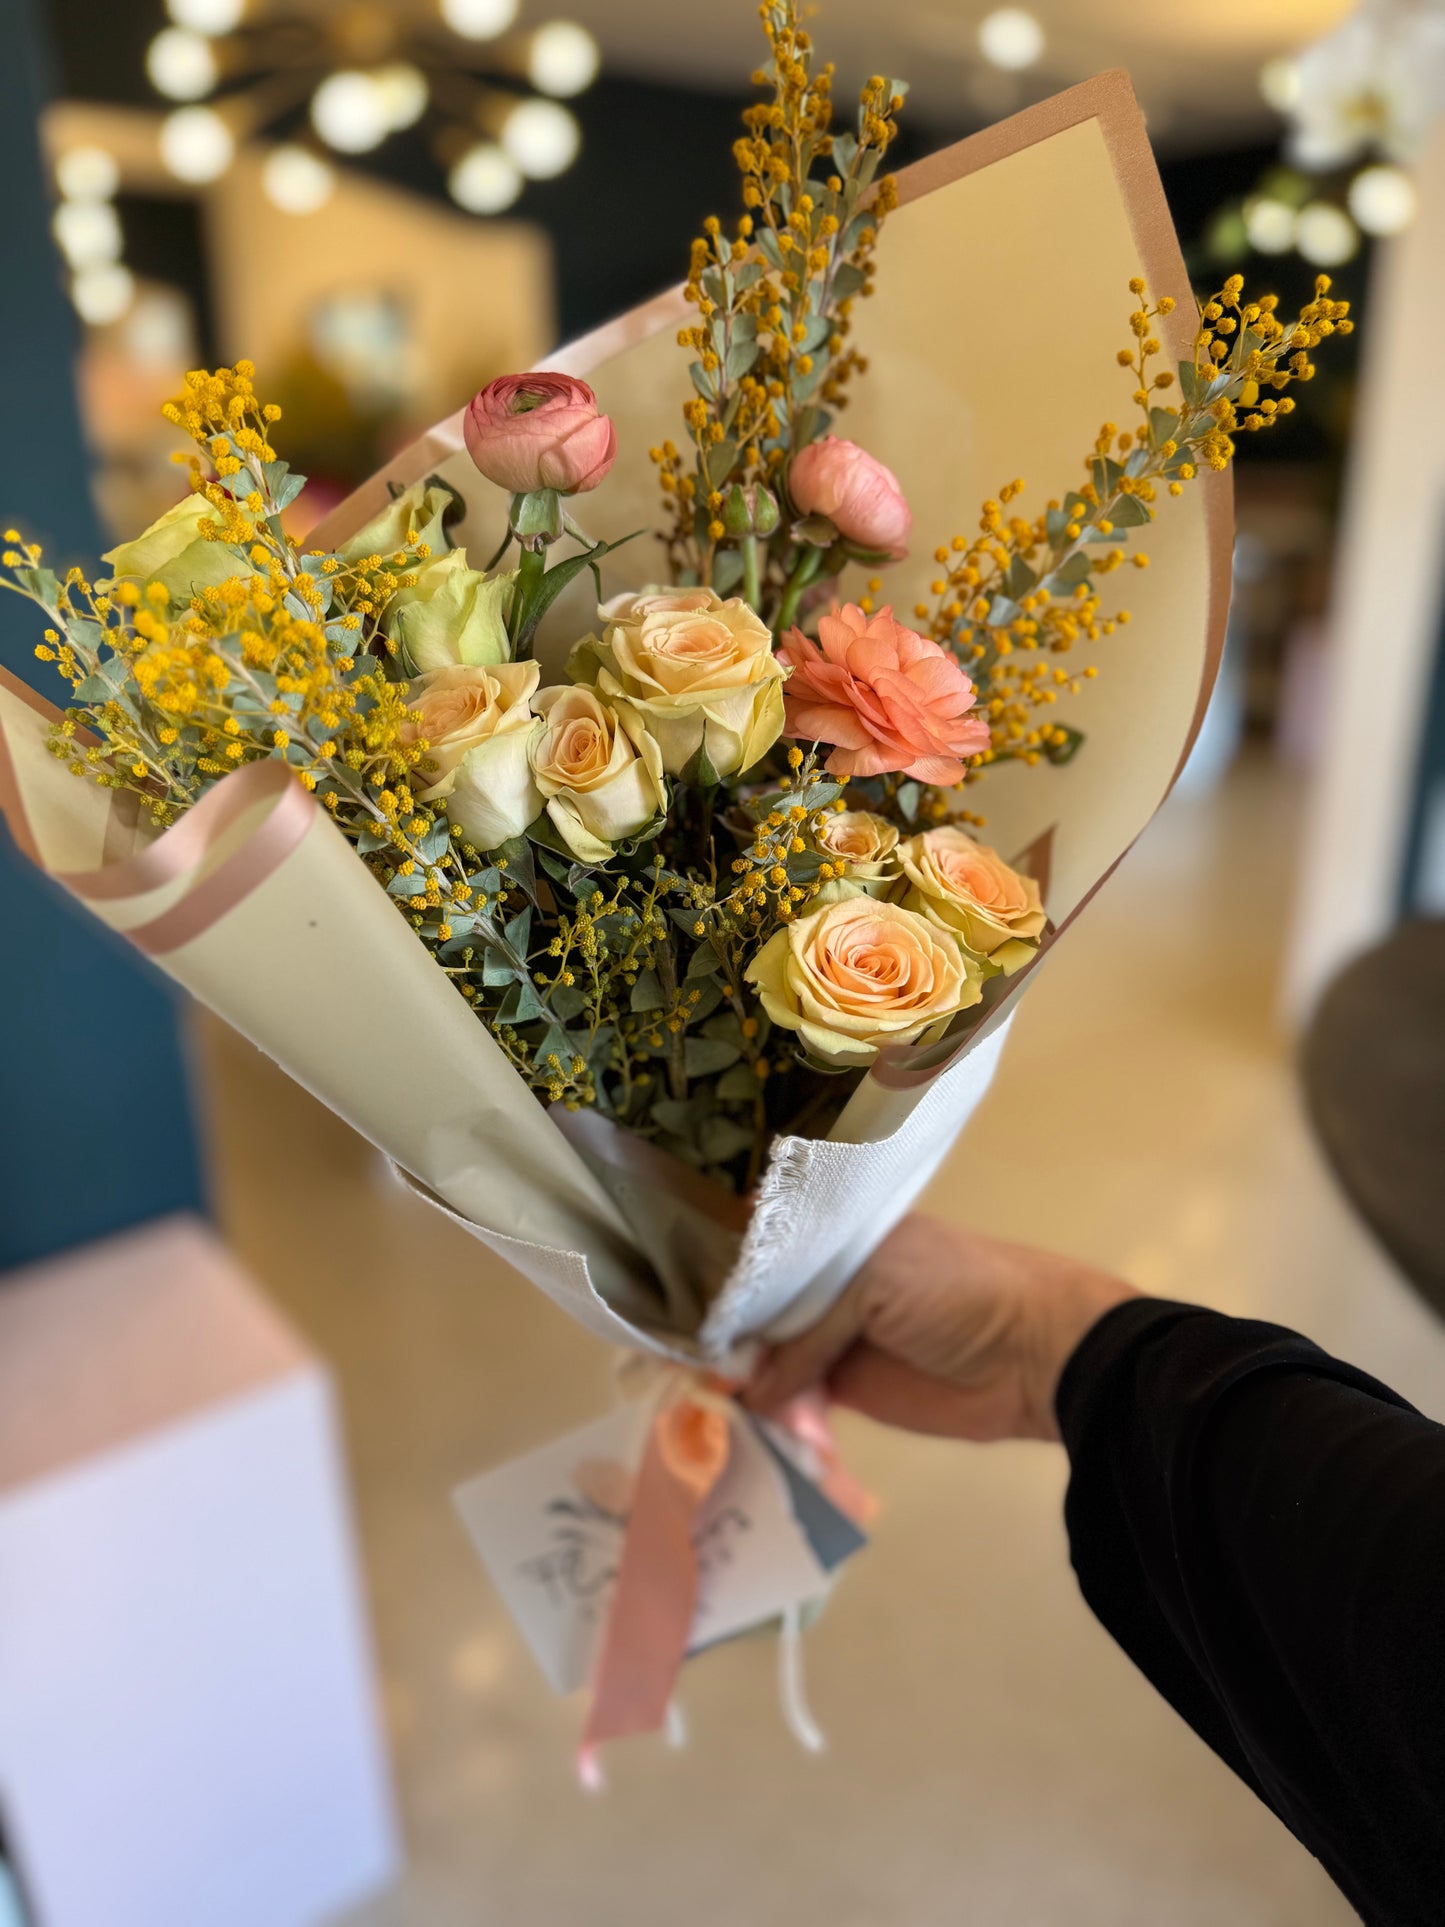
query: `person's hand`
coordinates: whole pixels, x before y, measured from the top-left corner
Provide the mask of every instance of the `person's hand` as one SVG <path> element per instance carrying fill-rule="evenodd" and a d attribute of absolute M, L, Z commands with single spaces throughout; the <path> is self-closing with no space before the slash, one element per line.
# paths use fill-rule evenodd
<path fill-rule="evenodd" d="M 885 1423 L 921 1432 L 985 1441 L 1016 1437 L 1058 1440 L 1053 1398 L 1065 1363 L 1086 1332 L 1111 1306 L 1137 1295 L 1127 1283 L 1070 1259 L 973 1234 L 920 1214 L 905 1219 L 857 1273 L 833 1308 L 809 1331 L 770 1350 L 742 1392 L 743 1403 L 765 1414 L 808 1387 L 823 1382 L 834 1400 Z"/>

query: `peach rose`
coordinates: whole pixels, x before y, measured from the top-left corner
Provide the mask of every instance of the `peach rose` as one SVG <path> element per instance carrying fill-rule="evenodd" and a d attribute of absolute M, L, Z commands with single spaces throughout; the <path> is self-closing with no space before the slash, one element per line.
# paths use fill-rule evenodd
<path fill-rule="evenodd" d="M 897 854 L 899 831 L 886 818 L 865 809 L 839 811 L 828 815 L 815 837 L 816 846 L 826 857 L 841 858 L 847 865 L 846 879 L 870 895 L 882 896 L 900 875 Z"/>
<path fill-rule="evenodd" d="M 531 766 L 553 826 L 576 857 L 583 863 L 602 863 L 611 857 L 615 843 L 640 834 L 660 818 L 666 804 L 666 787 L 660 751 L 639 717 L 626 706 L 609 707 L 588 687 L 574 686 L 543 689 L 534 702 L 544 721 L 530 743 Z"/>
<path fill-rule="evenodd" d="M 826 765 L 833 774 L 863 776 L 900 772 L 930 784 L 952 785 L 963 777 L 963 759 L 987 749 L 991 737 L 985 719 L 970 714 L 975 698 L 975 688 L 954 657 L 937 643 L 903 627 L 888 606 L 869 617 L 852 604 L 819 618 L 817 644 L 795 628 L 781 643 L 777 654 L 793 673 L 785 693 L 788 735 L 837 746 Z"/>
<path fill-rule="evenodd" d="M 1010 867 L 992 850 L 955 826 L 943 826 L 914 836 L 899 847 L 899 860 L 910 886 L 902 902 L 957 938 L 996 969 L 1009 975 L 1032 956 L 1047 921 L 1037 880 Z"/>
<path fill-rule="evenodd" d="M 743 599 L 734 597 L 725 601 L 709 588 L 621 595 L 598 610 L 606 624 L 603 639 L 587 638 L 574 649 L 568 672 L 580 680 L 594 680 L 607 699 L 624 699 L 638 712 L 660 747 L 667 772 L 679 775 L 706 740 L 707 757 L 718 776 L 731 777 L 755 764 L 779 737 L 783 726 L 782 667 L 772 653 L 772 634 Z"/>
<path fill-rule="evenodd" d="M 442 802 L 450 819 L 474 848 L 487 851 L 523 832 L 541 812 L 544 801 L 531 776 L 527 744 L 538 725 L 529 702 L 540 677 L 539 664 L 528 662 L 479 667 L 448 667 L 428 672 L 409 683 L 406 700 L 419 719 L 402 726 L 404 740 L 427 742 L 425 761 L 417 773 L 415 793 L 419 802 Z"/>
<path fill-rule="evenodd" d="M 830 903 L 774 933 L 745 971 L 773 1023 L 796 1032 L 812 1056 L 839 1067 L 868 1065 L 883 1045 L 935 1039 L 958 1012 L 980 1001 L 982 977 L 979 965 L 952 936 L 908 909 L 863 895 Z"/>
<path fill-rule="evenodd" d="M 827 517 L 845 540 L 861 549 L 899 559 L 906 555 L 912 514 L 896 477 L 886 466 L 850 440 L 827 436 L 804 447 L 792 461 L 788 474 L 788 490 L 795 507 L 805 516 L 815 514 Z"/>
<path fill-rule="evenodd" d="M 479 392 L 466 409 L 463 426 L 466 445 L 473 462 L 486 479 L 516 495 L 551 489 L 567 495 L 593 490 L 608 473 L 616 454 L 616 433 L 611 419 L 599 411 L 595 394 L 586 382 L 558 373 L 540 372 L 497 378 Z"/>

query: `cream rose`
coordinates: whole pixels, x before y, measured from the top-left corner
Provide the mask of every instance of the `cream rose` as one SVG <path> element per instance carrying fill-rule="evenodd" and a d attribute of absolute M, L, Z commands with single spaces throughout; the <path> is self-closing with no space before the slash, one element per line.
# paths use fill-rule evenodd
<path fill-rule="evenodd" d="M 425 544 L 434 557 L 448 546 L 443 523 L 447 511 L 456 500 L 455 491 L 435 481 L 415 484 L 392 499 L 387 507 L 335 551 L 341 561 L 352 564 L 376 554 L 388 559 L 403 550 L 409 540 L 415 539 Z"/>
<path fill-rule="evenodd" d="M 176 504 L 134 540 L 120 545 L 102 556 L 116 581 L 128 580 L 147 585 L 156 581 L 165 587 L 172 603 L 183 607 L 203 589 L 252 572 L 249 564 L 239 560 L 229 547 L 201 536 L 198 524 L 204 519 L 217 520 L 216 510 L 202 495 L 192 493 Z"/>
<path fill-rule="evenodd" d="M 883 1045 L 928 1041 L 941 1034 L 954 1015 L 980 1001 L 983 972 L 956 939 L 911 910 L 864 896 L 853 896 L 809 913 L 778 932 L 763 946 L 746 971 L 773 1023 L 796 1032 L 813 1057 L 838 1065 L 867 1065 Z"/>
<path fill-rule="evenodd" d="M 398 591 L 386 604 L 381 625 L 384 635 L 397 643 L 403 665 L 411 675 L 455 665 L 473 666 L 506 662 L 510 653 L 506 622 L 515 578 L 511 572 L 491 577 L 467 566 L 465 549 L 447 550 L 417 568 L 415 586 Z"/>
<path fill-rule="evenodd" d="M 719 777 L 730 777 L 754 765 L 782 733 L 784 668 L 772 652 L 772 635 L 746 602 L 736 596 L 725 601 L 708 588 L 623 595 L 598 610 L 606 625 L 602 639 L 588 638 L 575 649 L 568 671 L 578 681 L 594 681 L 605 698 L 630 703 L 658 743 L 667 771 L 680 774 L 705 742 L 708 760 Z"/>
<path fill-rule="evenodd" d="M 553 826 L 579 861 L 599 864 L 612 856 L 614 843 L 641 833 L 658 819 L 665 808 L 666 790 L 661 752 L 638 715 L 626 705 L 608 706 L 592 688 L 572 686 L 543 689 L 533 705 L 544 720 L 530 741 L 531 767 Z"/>
<path fill-rule="evenodd" d="M 972 952 L 987 958 L 992 967 L 1009 975 L 1032 956 L 1047 921 L 1036 880 L 1011 868 L 994 852 L 957 827 L 945 826 L 916 835 L 899 846 L 899 860 L 909 885 L 902 902 L 958 937 Z"/>
<path fill-rule="evenodd" d="M 886 819 L 870 811 L 860 809 L 839 811 L 828 816 L 814 840 L 824 856 L 843 860 L 847 865 L 846 880 L 870 895 L 881 896 L 887 892 L 900 875 L 897 853 L 899 838 L 898 829 Z"/>
<path fill-rule="evenodd" d="M 529 739 L 538 726 L 529 703 L 541 674 L 536 662 L 499 664 L 491 668 L 458 666 L 434 670 L 413 680 L 407 688 L 407 702 L 418 718 L 402 727 L 405 739 L 427 742 L 424 762 L 418 770 L 415 794 L 420 802 L 444 802 L 448 816 L 474 848 L 485 851 L 521 833 L 541 812 L 544 801 L 532 778 L 528 756 Z"/>

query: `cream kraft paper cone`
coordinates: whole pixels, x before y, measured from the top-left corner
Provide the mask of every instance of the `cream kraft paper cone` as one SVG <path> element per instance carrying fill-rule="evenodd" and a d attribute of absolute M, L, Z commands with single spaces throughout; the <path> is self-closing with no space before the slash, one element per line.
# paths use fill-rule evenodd
<path fill-rule="evenodd" d="M 171 830 L 140 849 L 106 793 L 79 783 L 43 751 L 44 723 L 12 680 L 0 692 L 10 823 L 37 861 L 384 1150 L 412 1184 L 605 1338 L 726 1365 L 749 1336 L 786 1336 L 818 1317 L 865 1255 L 913 1203 L 988 1088 L 1026 969 L 961 1040 L 885 1052 L 826 1140 L 780 1138 L 751 1209 L 716 1210 L 691 1171 L 595 1117 L 557 1130 L 342 838 L 278 764 L 237 771 Z M 1175 359 L 1192 355 L 1194 305 L 1136 103 L 1124 74 L 1105 74 L 901 174 L 899 207 L 882 234 L 877 294 L 860 308 L 857 340 L 871 363 L 840 426 L 895 469 L 914 508 L 918 565 L 892 571 L 888 591 L 905 610 L 928 581 L 933 546 L 976 526 L 980 503 L 1018 474 L 1032 484 L 1023 506 L 1071 486 L 1102 419 L 1127 417 L 1128 396 L 1114 357 L 1126 334 L 1131 276 L 1177 301 L 1165 326 Z M 1231 535 L 1228 477 L 1210 475 L 1165 504 L 1146 536 L 1151 569 L 1126 579 L 1133 624 L 1099 646 L 1100 679 L 1052 713 L 1086 732 L 1084 749 L 1064 768 L 1002 766 L 976 792 L 990 841 L 1006 852 L 1047 849 L 1052 942 L 1089 899 L 1162 802 L 1201 723 L 1223 643 Z M 602 487 L 574 505 L 588 529 L 611 536 L 655 521 L 654 475 L 645 450 L 674 433 L 689 381 L 674 335 L 691 313 L 675 289 L 550 358 L 547 365 L 586 376 L 617 427 L 621 456 Z M 481 556 L 497 547 L 507 504 L 465 457 L 458 415 L 414 443 L 312 532 L 307 547 L 332 548 L 376 514 L 394 490 L 435 473 L 460 493 L 467 511 L 453 538 Z M 540 651 L 548 676 L 595 614 L 580 587 L 558 600 Z M 603 562 L 608 594 L 656 579 L 657 548 L 644 538 Z"/>

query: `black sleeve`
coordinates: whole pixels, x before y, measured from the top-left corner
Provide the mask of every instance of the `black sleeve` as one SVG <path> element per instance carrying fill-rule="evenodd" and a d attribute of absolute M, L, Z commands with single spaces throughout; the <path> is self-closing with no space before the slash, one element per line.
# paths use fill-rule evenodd
<path fill-rule="evenodd" d="M 1319 1859 L 1369 1923 L 1445 1922 L 1445 1432 L 1388 1389 L 1285 1329 L 1157 1300 L 1135 1299 L 1109 1311 L 1074 1351 L 1058 1388 L 1057 1413 L 1072 1465 L 1065 1511 L 1074 1566 L 1088 1605 L 1163 1695 Z"/>

